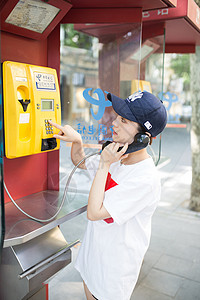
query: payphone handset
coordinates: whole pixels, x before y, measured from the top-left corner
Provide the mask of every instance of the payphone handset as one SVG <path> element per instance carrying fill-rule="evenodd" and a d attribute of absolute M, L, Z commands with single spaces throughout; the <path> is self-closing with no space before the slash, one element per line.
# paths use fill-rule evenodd
<path fill-rule="evenodd" d="M 5 156 L 8 158 L 14 158 L 58 149 L 60 145 L 60 141 L 53 138 L 53 135 L 57 133 L 56 129 L 51 126 L 48 122 L 49 119 L 61 125 L 61 115 L 60 94 L 56 70 L 51 68 L 32 65 L 8 61 L 3 63 L 3 87 L 4 109 L 5 144 Z"/>

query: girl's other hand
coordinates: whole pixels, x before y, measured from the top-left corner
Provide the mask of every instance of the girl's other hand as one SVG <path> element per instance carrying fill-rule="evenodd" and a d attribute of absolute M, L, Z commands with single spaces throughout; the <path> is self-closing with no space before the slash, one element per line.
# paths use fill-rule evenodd
<path fill-rule="evenodd" d="M 127 143 L 123 145 L 122 144 L 113 142 L 114 143 L 111 143 L 107 146 L 104 149 L 101 154 L 101 162 L 105 164 L 111 165 L 111 164 L 120 160 L 128 157 L 128 154 L 123 155 L 126 151 L 128 147 L 128 143 Z M 123 146 L 121 150 L 119 152 L 118 149 L 122 146 Z"/>
<path fill-rule="evenodd" d="M 58 134 L 54 134 L 53 138 L 54 136 L 57 139 L 64 140 L 62 141 L 69 142 L 82 142 L 81 135 L 69 125 L 62 126 L 53 122 L 49 120 L 48 122 L 53 126 L 61 131 L 58 132 Z"/>

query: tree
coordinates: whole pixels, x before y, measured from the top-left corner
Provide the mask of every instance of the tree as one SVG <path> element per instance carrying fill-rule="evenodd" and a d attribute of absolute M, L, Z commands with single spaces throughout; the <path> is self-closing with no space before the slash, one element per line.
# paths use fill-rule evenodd
<path fill-rule="evenodd" d="M 191 139 L 192 159 L 192 181 L 191 190 L 190 209 L 197 211 L 200 211 L 200 84 L 199 86 L 200 78 L 200 46 L 196 46 L 196 54 L 191 55 L 190 65 L 191 75 L 191 94 L 192 114 L 192 118 Z"/>
<path fill-rule="evenodd" d="M 183 89 L 184 91 L 188 91 L 190 88 L 190 58 L 189 54 L 176 54 L 174 58 L 173 56 L 170 62 L 170 67 L 174 72 L 175 75 L 176 73 L 177 78 L 183 78 L 183 85 L 184 83 Z"/>
<path fill-rule="evenodd" d="M 200 0 L 194 0 L 199 7 L 200 5 Z"/>
<path fill-rule="evenodd" d="M 200 47 L 197 45 L 195 54 L 192 54 L 190 60 L 190 69 L 191 75 L 190 80 L 192 112 L 192 119 L 191 138 L 192 160 L 192 180 L 191 191 L 190 206 L 189 204 L 190 209 L 196 211 L 200 211 L 200 84 L 199 86 L 200 78 Z M 200 8 L 200 0 L 195 0 L 195 1 Z"/>
<path fill-rule="evenodd" d="M 63 29 L 64 27 L 65 36 L 64 41 L 64 45 L 67 46 L 78 48 L 83 48 L 89 50 L 92 48 L 93 41 L 92 43 L 93 37 L 87 35 L 78 31 L 74 30 L 74 25 L 72 24 L 62 24 Z"/>

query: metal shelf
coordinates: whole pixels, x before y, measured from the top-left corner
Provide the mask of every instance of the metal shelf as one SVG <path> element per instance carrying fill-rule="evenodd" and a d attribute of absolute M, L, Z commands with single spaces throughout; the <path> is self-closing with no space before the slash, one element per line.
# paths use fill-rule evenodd
<path fill-rule="evenodd" d="M 43 223 L 35 221 L 27 217 L 18 210 L 12 202 L 5 204 L 5 220 L 6 230 L 4 244 L 4 248 L 24 243 L 40 235 L 86 211 L 87 207 L 87 201 L 88 195 L 79 193 L 79 197 L 81 197 L 81 201 L 68 201 L 66 200 L 60 212 L 55 219 L 47 223 Z M 47 219 L 54 215 L 58 209 L 60 205 L 63 193 L 62 191 L 45 190 L 19 199 L 16 202 L 24 211 L 33 216 L 40 219 Z"/>

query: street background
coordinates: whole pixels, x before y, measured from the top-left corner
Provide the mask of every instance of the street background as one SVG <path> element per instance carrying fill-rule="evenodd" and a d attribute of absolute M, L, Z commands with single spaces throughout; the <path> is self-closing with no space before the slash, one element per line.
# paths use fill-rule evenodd
<path fill-rule="evenodd" d="M 162 156 L 158 167 L 161 178 L 162 186 L 162 193 L 161 200 L 152 221 L 152 234 L 150 246 L 145 256 L 137 285 L 132 295 L 131 300 L 195 300 L 200 299 L 200 213 L 190 211 L 188 207 L 190 196 L 190 189 L 192 176 L 191 159 L 190 134 L 190 126 L 188 123 L 187 128 L 166 128 L 162 135 Z M 59 300 L 63 299 L 68 300 L 82 300 L 86 299 L 84 294 L 81 277 L 73 266 L 80 244 L 72 248 L 73 259 L 71 264 L 57 274 L 54 278 L 50 280 L 49 287 L 50 300 Z M 68 243 L 78 238 L 82 238 L 87 221 L 86 216 L 86 212 L 70 221 L 63 224 L 61 229 Z M 158 140 L 154 142 L 153 148 L 156 155 L 158 154 Z M 61 150 L 65 151 L 64 145 L 62 145 Z M 74 201 L 79 201 L 75 197 Z"/>

